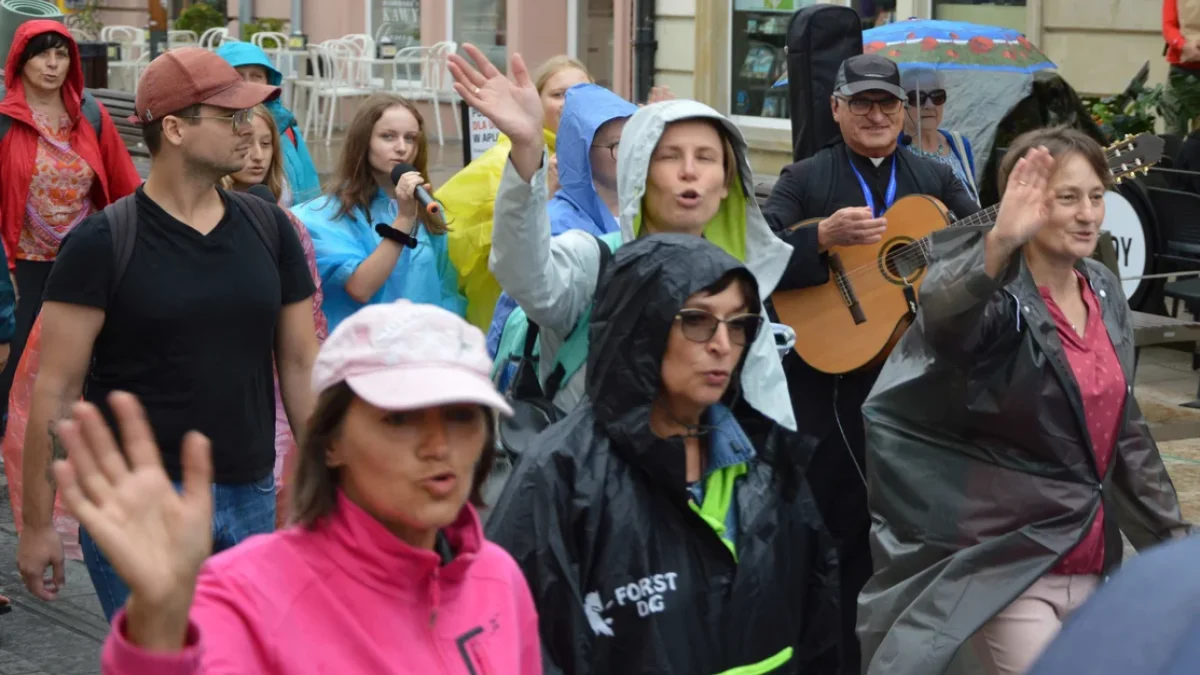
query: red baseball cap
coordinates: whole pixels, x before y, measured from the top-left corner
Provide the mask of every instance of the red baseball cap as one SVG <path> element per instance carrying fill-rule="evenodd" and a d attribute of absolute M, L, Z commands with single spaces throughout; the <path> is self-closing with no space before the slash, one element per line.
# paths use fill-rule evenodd
<path fill-rule="evenodd" d="M 139 79 L 135 104 L 135 114 L 128 119 L 131 123 L 143 125 L 198 104 L 205 104 L 235 110 L 247 109 L 277 98 L 281 92 L 280 87 L 245 82 L 233 66 L 212 51 L 197 47 L 184 47 L 165 52 L 150 63 Z"/>

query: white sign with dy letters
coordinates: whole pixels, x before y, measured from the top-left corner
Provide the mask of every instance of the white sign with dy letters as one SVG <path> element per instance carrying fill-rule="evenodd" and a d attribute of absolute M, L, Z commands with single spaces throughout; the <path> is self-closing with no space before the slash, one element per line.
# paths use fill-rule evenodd
<path fill-rule="evenodd" d="M 468 124 L 467 139 L 469 144 L 470 160 L 474 161 L 492 147 L 497 144 L 500 132 L 488 118 L 468 105 Z"/>

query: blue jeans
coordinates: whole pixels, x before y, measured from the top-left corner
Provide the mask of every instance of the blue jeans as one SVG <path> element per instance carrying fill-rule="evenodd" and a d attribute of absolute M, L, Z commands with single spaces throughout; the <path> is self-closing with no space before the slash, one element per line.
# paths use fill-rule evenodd
<path fill-rule="evenodd" d="M 275 524 L 276 506 L 274 476 L 272 474 L 256 482 L 235 485 L 213 484 L 213 554 L 218 553 L 234 546 L 253 535 L 273 532 Z M 115 614 L 124 604 L 129 594 L 129 588 L 116 572 L 95 542 L 88 535 L 84 528 L 80 526 L 79 537 L 85 563 L 107 620 L 111 623 Z M 176 489 L 181 489 L 177 482 Z"/>

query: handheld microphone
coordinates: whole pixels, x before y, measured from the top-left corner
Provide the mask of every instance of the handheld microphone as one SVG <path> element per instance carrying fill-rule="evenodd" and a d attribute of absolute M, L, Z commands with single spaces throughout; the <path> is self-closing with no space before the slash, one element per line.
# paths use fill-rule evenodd
<path fill-rule="evenodd" d="M 441 209 L 438 203 L 425 189 L 423 185 L 418 185 L 415 190 L 415 197 L 418 202 L 430 216 L 435 216 L 439 214 Z M 397 184 L 402 176 L 407 173 L 418 171 L 413 165 L 408 163 L 401 163 L 394 166 L 391 171 L 390 177 L 393 185 Z"/>
<path fill-rule="evenodd" d="M 262 184 L 256 184 L 249 187 L 247 191 L 248 193 L 272 204 L 277 204 L 278 200 L 270 189 L 266 186 Z"/>

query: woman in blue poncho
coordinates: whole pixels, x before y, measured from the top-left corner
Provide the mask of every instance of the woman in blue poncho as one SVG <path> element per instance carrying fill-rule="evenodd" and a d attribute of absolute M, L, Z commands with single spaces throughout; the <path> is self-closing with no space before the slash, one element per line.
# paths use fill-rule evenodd
<path fill-rule="evenodd" d="M 283 163 L 286 177 L 285 191 L 279 203 L 284 207 L 302 203 L 318 196 L 321 190 L 319 177 L 294 115 L 278 100 L 265 103 L 280 131 Z M 227 42 L 217 50 L 217 54 L 235 67 L 245 80 L 277 86 L 281 85 L 282 75 L 273 65 L 264 50 L 257 46 L 246 42 Z"/>
<path fill-rule="evenodd" d="M 331 333 L 341 321 L 366 304 L 389 303 L 401 298 L 420 303 L 436 304 L 461 316 L 465 313 L 465 298 L 459 294 L 457 273 L 448 256 L 445 222 L 419 210 L 414 189 L 423 185 L 428 191 L 427 144 L 423 119 L 412 103 L 396 95 L 377 94 L 362 102 L 348 130 L 336 173 L 322 196 L 292 208 L 295 215 L 304 223 L 312 237 L 324 295 L 323 307 Z M 394 166 L 404 163 L 416 168 L 391 181 Z"/>

